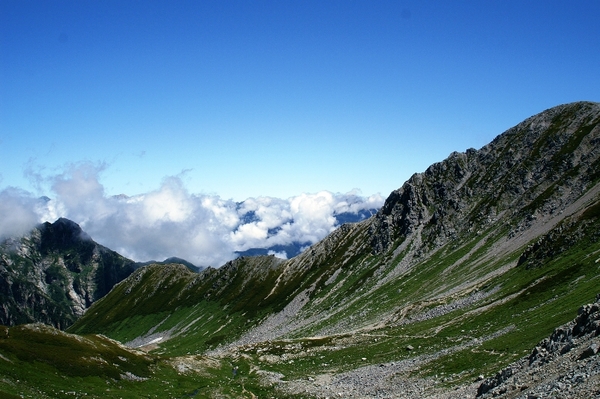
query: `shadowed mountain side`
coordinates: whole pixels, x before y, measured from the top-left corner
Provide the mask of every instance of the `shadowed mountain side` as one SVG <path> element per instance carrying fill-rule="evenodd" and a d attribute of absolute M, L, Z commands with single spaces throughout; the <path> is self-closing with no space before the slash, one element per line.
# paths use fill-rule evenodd
<path fill-rule="evenodd" d="M 96 243 L 75 223 L 67 219 L 61 218 L 53 223 L 44 223 L 24 237 L 5 240 L 0 245 L 0 324 L 12 325 L 36 322 L 42 322 L 60 328 L 66 328 L 82 315 L 91 304 L 108 293 L 115 284 L 131 274 L 135 266 L 134 262 Z"/>

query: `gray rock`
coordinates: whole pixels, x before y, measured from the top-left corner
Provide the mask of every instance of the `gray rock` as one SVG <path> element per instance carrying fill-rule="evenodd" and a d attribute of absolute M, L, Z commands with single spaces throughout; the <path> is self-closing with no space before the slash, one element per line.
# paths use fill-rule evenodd
<path fill-rule="evenodd" d="M 67 219 L 61 218 L 53 223 L 44 223 L 35 228 L 29 233 L 21 237 L 13 237 L 0 242 L 0 324 L 11 325 L 40 322 L 62 329 L 66 328 L 82 315 L 92 303 L 106 295 L 114 285 L 126 278 L 136 269 L 134 262 L 95 242 L 75 223 Z"/>
<path fill-rule="evenodd" d="M 597 343 L 593 343 L 585 350 L 582 353 L 579 358 L 579 360 L 587 359 L 588 358 L 597 354 L 599 349 L 599 347 Z"/>

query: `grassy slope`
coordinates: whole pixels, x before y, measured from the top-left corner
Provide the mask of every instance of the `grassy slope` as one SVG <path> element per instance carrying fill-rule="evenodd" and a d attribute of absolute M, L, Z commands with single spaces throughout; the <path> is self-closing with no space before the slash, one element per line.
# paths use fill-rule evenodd
<path fill-rule="evenodd" d="M 523 248 L 484 264 L 480 261 L 503 235 L 492 229 L 455 247 L 448 245 L 389 283 L 378 286 L 386 269 L 391 269 L 395 262 L 381 266 L 381 257 L 364 253 L 339 272 L 335 281 L 329 284 L 318 284 L 319 279 L 308 272 L 303 275 L 304 287 L 311 281 L 319 288 L 311 296 L 311 304 L 304 308 L 297 318 L 327 314 L 326 320 L 307 325 L 277 340 L 249 346 L 244 350 L 222 359 L 221 368 L 213 371 L 222 378 L 228 375 L 230 364 L 239 364 L 248 369 L 259 368 L 283 374 L 291 380 L 321 373 L 346 371 L 368 364 L 375 364 L 435 353 L 445 348 L 456 347 L 451 352 L 423 365 L 419 373 L 423 375 L 444 375 L 448 384 L 469 381 L 479 374 L 490 374 L 527 352 L 558 325 L 572 319 L 580 305 L 592 301 L 600 286 L 597 260 L 600 256 L 600 243 L 594 231 L 600 231 L 597 216 L 591 210 L 575 224 L 585 238 L 558 256 L 545 260 L 542 267 L 515 266 Z M 171 324 L 165 322 L 160 326 L 185 325 L 203 315 L 183 337 L 167 341 L 159 350 L 162 356 L 176 356 L 188 353 L 197 354 L 214 347 L 212 340 L 222 341 L 223 324 L 233 338 L 253 324 L 238 313 L 209 301 L 200 301 L 192 308 L 178 307 L 170 314 Z M 352 334 L 336 334 L 319 338 L 313 337 L 327 327 L 344 321 L 352 319 L 352 325 L 368 327 L 383 319 L 389 321 L 376 329 L 365 329 Z M 438 297 L 439 291 L 455 288 L 509 264 L 514 266 L 505 273 L 483 279 L 476 287 L 468 285 L 451 297 Z M 419 319 L 419 314 L 456 303 L 474 293 L 482 293 L 481 298 L 449 310 L 429 319 Z M 245 377 L 245 389 L 257 393 L 262 389 L 254 373 Z M 343 300 L 360 291 L 369 293 L 349 306 L 340 306 Z M 168 314 L 162 312 L 159 317 L 144 320 L 153 325 Z M 480 343 L 461 348 L 459 344 L 472 343 L 474 338 L 481 339 Z M 395 317 L 402 308 L 410 308 L 403 318 Z M 504 330 L 508 332 L 491 339 L 485 338 Z M 331 258 L 321 267 L 336 263 Z M 277 360 L 265 361 L 265 355 Z M 415 350 L 406 351 L 408 344 Z M 113 335 L 119 335 L 119 329 L 115 329 Z M 129 320 L 127 326 L 137 325 Z M 482 238 L 486 238 L 484 245 L 480 245 Z"/>
<path fill-rule="evenodd" d="M 383 284 L 386 275 L 394 270 L 411 249 L 410 244 L 393 258 L 358 249 L 351 254 L 353 239 L 365 233 L 366 227 L 359 225 L 340 239 L 338 248 L 318 260 L 313 268 L 303 268 L 299 260 L 288 277 L 289 286 L 279 289 L 276 302 L 262 300 L 276 283 L 276 275 L 288 264 L 276 265 L 267 273 L 244 282 L 240 280 L 251 260 L 243 260 L 236 264 L 229 285 L 218 286 L 220 273 L 210 271 L 203 281 L 197 281 L 198 275 L 178 267 L 150 267 L 136 280 L 135 275 L 94 306 L 75 328 L 99 332 L 124 342 L 152 331 L 185 332 L 163 343 L 155 350 L 147 370 L 132 373 L 151 378 L 143 382 L 115 379 L 114 371 L 95 371 L 81 376 L 59 364 L 15 357 L 0 341 L 0 367 L 4 376 L 0 391 L 22 394 L 23 386 L 15 381 L 27 381 L 27 392 L 33 397 L 61 397 L 60 391 L 77 390 L 101 397 L 138 397 L 142 395 L 181 397 L 195 393 L 199 397 L 251 397 L 250 391 L 257 396 L 282 396 L 271 387 L 261 385 L 256 370 L 260 369 L 281 373 L 288 379 L 304 379 L 310 375 L 351 370 L 361 366 L 395 361 L 423 355 L 436 356 L 415 372 L 420 375 L 440 375 L 449 385 L 471 380 L 478 374 L 490 374 L 527 352 L 558 325 L 572 319 L 581 304 L 591 302 L 599 290 L 600 224 L 597 204 L 562 227 L 563 236 L 548 235 L 564 249 L 563 237 L 577 235 L 581 240 L 556 255 L 545 259 L 543 253 L 531 262 L 515 266 L 526 245 L 496 258 L 486 256 L 506 237 L 506 231 L 492 228 L 466 238 L 458 245 L 449 243 Z M 312 322 L 303 325 L 274 340 L 247 346 L 217 359 L 211 359 L 202 354 L 240 336 L 306 287 L 313 287 L 308 304 L 288 323 L 311 318 Z M 193 355 L 198 372 L 180 372 L 171 365 L 188 354 Z M 240 373 L 234 380 L 231 369 L 234 364 L 240 367 Z M 323 334 L 332 326 L 339 326 L 337 334 Z M 506 272 L 494 275 L 494 271 L 508 265 Z M 70 353 L 80 351 L 78 340 Z M 455 348 L 445 354 L 435 354 L 446 348 Z M 433 318 L 420 317 L 428 312 L 435 314 Z M 353 334 L 343 328 L 350 325 L 355 329 Z M 489 339 L 498 330 L 506 333 Z M 61 346 L 68 349 L 70 344 L 63 340 Z M 453 290 L 453 296 L 438 295 Z M 247 302 L 252 303 L 252 310 L 242 305 Z M 475 299 L 459 305 L 473 295 Z M 77 359 L 66 363 L 77 365 Z"/>
<path fill-rule="evenodd" d="M 139 398 L 232 397 L 242 398 L 251 396 L 248 389 L 263 396 L 273 392 L 273 388 L 261 387 L 247 377 L 250 371 L 248 365 L 240 362 L 238 375 L 233 377 L 231 364 L 226 361 L 203 357 L 193 358 L 194 372 L 182 365 L 186 364 L 168 356 L 156 356 L 129 350 L 104 337 L 95 335 L 78 336 L 65 333 L 43 325 L 29 325 L 8 328 L 0 326 L 0 398 L 71 398 L 75 397 L 135 399 Z"/>
<path fill-rule="evenodd" d="M 600 290 L 600 207 L 597 196 L 583 212 L 577 213 L 541 238 L 533 235 L 530 242 L 514 240 L 511 246 L 512 228 L 522 221 L 508 218 L 482 225 L 428 252 L 429 224 L 421 232 L 424 243 L 414 237 L 399 237 L 385 254 L 373 254 L 369 246 L 369 222 L 337 230 L 334 235 L 291 261 L 281 264 L 264 259 L 242 259 L 199 276 L 177 267 L 149 267 L 133 275 L 92 308 L 70 331 L 81 333 L 100 332 L 123 342 L 152 333 L 173 336 L 154 350 L 148 382 L 113 380 L 107 384 L 103 378 L 69 375 L 65 378 L 52 375 L 63 372 L 52 363 L 35 377 L 30 359 L 16 359 L 0 345 L 0 368 L 7 372 L 0 389 L 15 394 L 10 388 L 19 377 L 32 391 L 54 392 L 80 383 L 90 393 L 114 389 L 102 397 L 137 397 L 148 394 L 175 397 L 253 397 L 283 397 L 271 387 L 261 385 L 257 369 L 284 374 L 285 379 L 304 379 L 308 376 L 352 370 L 368 364 L 377 364 L 411 358 L 427 359 L 412 373 L 438 377 L 449 385 L 470 381 L 478 374 L 491 374 L 522 355 L 559 325 L 573 319 L 580 304 L 591 302 Z M 235 340 L 279 311 L 301 292 L 308 292 L 308 302 L 299 312 L 289 315 L 279 336 L 232 350 L 215 359 L 206 356 L 207 351 Z M 533 212 L 547 204 L 558 191 L 555 183 L 540 188 L 522 211 Z M 481 212 L 502 202 L 501 198 L 481 197 L 472 206 L 473 221 Z M 583 138 L 578 132 L 565 147 L 572 147 Z M 24 371 L 8 373 L 13 361 Z M 51 385 L 44 385 L 39 374 L 50 376 Z M 233 379 L 231 366 L 240 366 L 240 374 Z M 592 175 L 590 184 L 598 181 L 600 175 Z M 179 361 L 187 367 L 171 367 Z M 491 166 L 484 177 L 493 175 Z"/>
<path fill-rule="evenodd" d="M 118 379 L 115 374 L 127 371 L 117 367 L 108 369 L 80 367 L 81 358 L 112 357 L 112 352 L 96 354 L 95 349 L 76 340 L 70 343 L 61 335 L 38 339 L 46 349 L 40 350 L 30 332 L 11 328 L 9 335 L 17 343 L 7 347 L 6 340 L 0 340 L 0 369 L 3 376 L 0 392 L 25 394 L 34 397 L 73 397 L 65 392 L 87 392 L 89 397 L 165 397 L 183 397 L 195 394 L 199 397 L 251 397 L 249 391 L 260 397 L 270 395 L 281 396 L 269 387 L 261 386 L 251 368 L 257 367 L 282 373 L 288 378 L 303 378 L 323 372 L 348 370 L 368 364 L 382 363 L 425 354 L 478 337 L 482 337 L 509 326 L 515 326 L 510 332 L 475 347 L 463 349 L 439 358 L 423 367 L 420 373 L 446 375 L 449 383 L 470 380 L 477 374 L 489 374 L 522 355 L 559 325 L 573 318 L 579 305 L 591 301 L 599 287 L 597 260 L 600 256 L 600 242 L 581 243 L 539 268 L 518 267 L 488 281 L 484 288 L 502 287 L 474 305 L 455 310 L 433 319 L 389 326 L 356 334 L 351 338 L 344 334 L 316 339 L 300 337 L 249 347 L 244 356 L 220 359 L 201 367 L 205 373 L 190 372 L 180 373 L 171 366 L 172 356 L 203 349 L 203 345 L 194 339 L 208 331 L 208 337 L 218 324 L 198 323 L 196 331 L 161 347 L 163 354 L 137 360 L 137 356 L 125 355 L 118 349 L 119 356 L 128 358 L 128 362 L 108 361 L 122 366 L 128 364 L 132 374 L 151 378 L 143 382 Z M 439 259 L 431 259 L 430 264 L 433 273 L 410 271 L 402 282 L 376 290 L 375 301 L 395 290 L 397 286 L 414 287 L 415 274 L 421 275 L 421 282 L 431 281 L 432 290 L 436 287 L 435 270 L 440 266 Z M 267 355 L 280 356 L 284 354 L 295 362 L 279 361 L 270 364 L 258 359 Z M 33 361 L 17 349 L 26 342 L 28 353 L 35 353 L 39 359 Z M 234 379 L 230 369 L 233 364 L 240 366 L 240 374 Z M 175 311 L 171 317 L 185 319 L 182 311 Z M 503 304 L 476 311 L 502 300 L 507 299 Z M 416 289 L 407 288 L 406 297 L 413 295 Z M 442 303 L 434 303 L 420 310 L 438 306 Z M 415 347 L 413 351 L 406 351 L 407 344 Z M 52 351 L 60 347 L 60 357 Z M 101 338 L 85 337 L 93 342 Z M 422 290 L 420 296 L 427 297 Z"/>
<path fill-rule="evenodd" d="M 459 248 L 453 252 L 443 252 L 414 268 L 398 279 L 371 292 L 369 297 L 320 323 L 292 335 L 290 340 L 254 346 L 251 351 L 256 362 L 266 354 L 281 354 L 281 345 L 301 344 L 292 364 L 280 360 L 265 368 L 282 373 L 290 379 L 332 371 L 350 370 L 367 364 L 377 364 L 425 354 L 433 354 L 442 349 L 479 339 L 484 341 L 439 358 L 423 366 L 421 373 L 426 375 L 443 373 L 452 375 L 455 382 L 469 380 L 480 374 L 489 374 L 523 355 L 557 326 L 571 320 L 580 304 L 592 302 L 600 287 L 599 274 L 600 243 L 597 236 L 582 241 L 559 256 L 548 260 L 539 268 L 514 267 L 505 273 L 487 280 L 478 288 L 490 294 L 464 307 L 458 307 L 434 318 L 422 320 L 415 316 L 452 302 L 458 303 L 459 297 L 432 299 L 440 284 L 452 288 L 471 278 L 470 267 L 477 257 L 477 252 L 453 271 L 454 276 L 448 276 L 441 281 L 440 272 L 453 264 L 456 257 L 462 257 L 468 248 Z M 402 308 L 402 303 L 412 307 L 413 311 L 408 313 L 407 318 L 414 317 L 416 321 L 388 323 L 380 328 L 364 330 L 353 335 L 339 334 L 326 339 L 308 340 L 304 337 L 315 335 L 324 325 L 352 319 L 354 324 L 368 326 Z M 520 251 L 480 267 L 492 270 L 505 264 L 516 263 Z M 504 329 L 508 332 L 492 339 L 486 338 Z M 599 227 L 596 221 L 588 226 L 590 233 Z M 365 281 L 361 286 L 366 287 L 374 282 Z M 408 344 L 415 350 L 406 351 Z M 311 347 L 311 353 L 306 352 L 306 347 Z"/>

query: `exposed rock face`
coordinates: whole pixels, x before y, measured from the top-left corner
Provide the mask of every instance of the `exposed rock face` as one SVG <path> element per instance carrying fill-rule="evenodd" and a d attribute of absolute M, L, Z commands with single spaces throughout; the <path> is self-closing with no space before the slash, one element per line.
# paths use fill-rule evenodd
<path fill-rule="evenodd" d="M 485 228 L 494 223 L 517 223 L 514 233 L 525 228 L 536 218 L 561 212 L 593 184 L 600 175 L 600 104 L 581 102 L 556 107 L 532 117 L 510 129 L 479 150 L 470 149 L 463 153 L 453 153 L 445 160 L 429 167 L 425 172 L 413 175 L 404 185 L 389 196 L 370 228 L 374 253 L 383 253 L 402 237 L 419 236 L 423 247 L 434 248 L 448 241 Z"/>
<path fill-rule="evenodd" d="M 9 239 L 0 244 L 0 324 L 7 325 L 41 322 L 60 328 L 66 328 L 82 315 L 91 304 L 108 293 L 115 284 L 125 278 L 134 271 L 134 262 L 96 243 L 74 222 L 61 218 L 52 224 L 47 222 L 37 227 L 29 234 L 20 238 Z"/>
<path fill-rule="evenodd" d="M 483 381 L 477 391 L 477 397 L 487 398 L 491 397 L 506 398 L 510 397 L 537 398 L 549 397 L 580 398 L 589 398 L 591 393 L 600 394 L 600 358 L 598 354 L 600 346 L 600 295 L 595 303 L 583 306 L 579 309 L 577 317 L 571 322 L 555 329 L 551 336 L 540 342 L 529 355 L 510 365 L 495 375 Z"/>

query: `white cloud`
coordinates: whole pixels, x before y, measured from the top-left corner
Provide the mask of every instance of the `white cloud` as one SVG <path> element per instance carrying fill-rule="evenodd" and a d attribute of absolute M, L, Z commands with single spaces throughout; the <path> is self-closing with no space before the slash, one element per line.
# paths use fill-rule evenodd
<path fill-rule="evenodd" d="M 315 243 L 337 228 L 336 214 L 356 213 L 366 209 L 380 208 L 384 199 L 378 195 L 365 198 L 356 190 L 346 194 L 336 194 L 326 191 L 313 194 L 303 194 L 287 199 L 266 197 L 250 198 L 240 204 L 214 195 L 190 194 L 179 177 L 166 177 L 158 189 L 136 196 L 107 196 L 98 176 L 105 166 L 84 163 L 68 167 L 66 172 L 49 178 L 54 198 L 46 202 L 35 199 L 31 194 L 15 189 L 0 190 L 0 236 L 22 234 L 41 221 L 53 221 L 60 217 L 66 217 L 78 223 L 94 240 L 136 261 L 161 260 L 171 256 L 177 256 L 202 266 L 218 266 L 235 257 L 235 251 L 243 251 L 252 248 L 264 248 L 295 243 Z M 276 256 L 286 257 L 285 252 L 273 252 Z"/>
<path fill-rule="evenodd" d="M 13 236 L 18 236 L 26 233 L 39 223 L 39 214 L 43 212 L 43 200 L 34 199 L 28 192 L 12 187 L 0 191 L 0 239 Z"/>
<path fill-rule="evenodd" d="M 269 252 L 268 250 L 268 255 L 273 255 L 278 258 L 283 259 L 287 259 L 287 255 L 285 251 L 280 252 L 276 252 L 271 250 Z"/>

